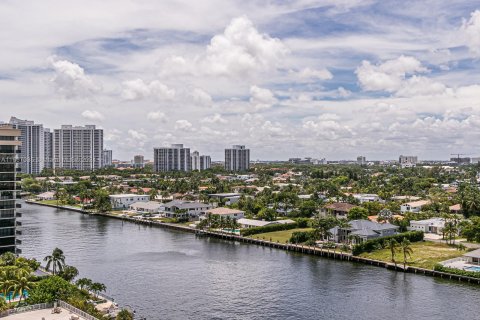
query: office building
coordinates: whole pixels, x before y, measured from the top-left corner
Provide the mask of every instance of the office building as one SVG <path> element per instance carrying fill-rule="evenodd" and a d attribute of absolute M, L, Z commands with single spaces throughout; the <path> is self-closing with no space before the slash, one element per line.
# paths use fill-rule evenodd
<path fill-rule="evenodd" d="M 103 149 L 103 153 L 102 166 L 105 167 L 112 167 L 113 165 L 113 163 L 112 150 L 109 150 L 105 149 L 104 151 Z"/>
<path fill-rule="evenodd" d="M 228 171 L 245 171 L 249 170 L 250 166 L 250 150 L 246 149 L 244 145 L 234 145 L 229 149 L 225 149 L 225 169 Z"/>
<path fill-rule="evenodd" d="M 183 144 L 172 144 L 170 147 L 154 148 L 154 171 L 158 172 L 179 171 L 183 171 L 187 172 L 191 170 L 191 165 L 190 148 L 184 148 Z"/>
<path fill-rule="evenodd" d="M 19 138 L 21 145 L 19 157 L 20 157 L 20 168 L 22 173 L 29 174 L 39 174 L 44 168 L 45 157 L 44 154 L 44 129 L 42 124 L 35 124 L 34 121 L 22 120 L 11 116 L 10 123 L 15 129 L 19 129 L 21 131 L 21 135 Z"/>
<path fill-rule="evenodd" d="M 83 127 L 68 125 L 62 125 L 60 129 L 54 129 L 54 169 L 61 169 L 87 170 L 89 171 L 98 169 L 102 167 L 103 155 L 103 129 L 96 129 L 95 125 L 87 125 Z"/>
<path fill-rule="evenodd" d="M 133 164 L 134 168 L 143 168 L 145 163 L 144 156 L 142 155 L 135 155 L 134 158 Z"/>
<path fill-rule="evenodd" d="M 44 167 L 47 169 L 53 169 L 53 132 L 51 132 L 49 128 L 44 128 Z"/>
<path fill-rule="evenodd" d="M 21 234 L 21 230 L 17 230 L 17 226 L 22 225 L 15 219 L 21 215 L 16 210 L 19 205 L 16 201 L 19 190 L 16 182 L 17 166 L 16 162 L 19 148 L 21 145 L 20 138 L 22 134 L 21 129 L 15 129 L 13 125 L 4 124 L 0 126 L 0 255 L 6 252 L 21 253 L 20 249 L 16 249 L 16 245 L 22 243 L 16 237 L 17 234 Z"/>

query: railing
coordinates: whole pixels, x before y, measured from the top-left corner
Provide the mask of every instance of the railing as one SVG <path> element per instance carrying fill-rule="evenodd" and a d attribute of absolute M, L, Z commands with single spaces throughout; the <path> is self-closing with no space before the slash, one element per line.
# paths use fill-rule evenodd
<path fill-rule="evenodd" d="M 98 319 L 83 311 L 63 301 L 59 300 L 57 305 L 60 307 L 72 312 L 82 317 L 87 320 L 98 320 Z"/>
<path fill-rule="evenodd" d="M 53 308 L 54 304 L 52 303 L 41 303 L 43 304 L 39 304 L 21 307 L 0 312 L 0 318 L 2 317 L 6 317 L 13 314 L 17 314 L 31 311 L 35 310 L 39 310 Z"/>

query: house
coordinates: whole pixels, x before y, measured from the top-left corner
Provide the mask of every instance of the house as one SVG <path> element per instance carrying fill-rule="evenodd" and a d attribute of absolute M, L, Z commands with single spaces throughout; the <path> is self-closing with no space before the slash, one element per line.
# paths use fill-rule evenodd
<path fill-rule="evenodd" d="M 208 195 L 209 197 L 218 201 L 224 201 L 225 205 L 230 205 L 239 201 L 241 194 L 239 193 L 217 193 L 215 194 L 210 194 Z"/>
<path fill-rule="evenodd" d="M 251 219 L 241 218 L 237 220 L 237 223 L 239 223 L 242 229 L 243 228 L 261 227 L 269 225 L 276 224 L 276 221 L 267 221 L 257 220 Z"/>
<path fill-rule="evenodd" d="M 116 209 L 118 210 L 125 209 L 129 208 L 130 205 L 137 202 L 147 202 L 151 199 L 149 195 L 126 194 L 125 194 L 119 194 L 115 195 L 109 195 L 112 207 L 112 209 Z"/>
<path fill-rule="evenodd" d="M 331 240 L 337 243 L 341 243 L 348 242 L 353 240 L 354 243 L 358 242 L 362 242 L 373 239 L 378 238 L 389 236 L 397 234 L 399 227 L 388 223 L 378 223 L 367 220 L 353 220 L 349 222 L 349 227 L 340 227 L 338 226 L 330 229 L 331 235 L 330 240 Z"/>
<path fill-rule="evenodd" d="M 204 214 L 208 210 L 214 208 L 214 204 L 198 202 L 190 201 L 174 200 L 161 205 L 160 210 L 166 217 L 173 218 L 177 218 L 181 217 L 184 218 L 197 217 Z"/>
<path fill-rule="evenodd" d="M 480 265 L 480 249 L 476 249 L 476 250 L 471 251 L 463 255 L 466 259 L 467 263 L 471 264 Z"/>
<path fill-rule="evenodd" d="M 55 200 L 55 192 L 51 191 L 47 191 L 49 192 L 45 192 L 38 195 L 36 195 L 36 199 L 41 201 L 46 200 Z"/>
<path fill-rule="evenodd" d="M 441 218 L 433 218 L 424 220 L 413 221 L 415 220 L 410 221 L 410 225 L 407 229 L 414 231 L 422 231 L 426 233 L 442 234 L 443 229 L 445 226 L 445 219 Z"/>
<path fill-rule="evenodd" d="M 326 205 L 320 210 L 321 215 L 325 216 L 330 215 L 335 217 L 338 219 L 346 219 L 348 212 L 356 205 L 354 205 L 347 203 L 332 203 L 327 205 Z"/>
<path fill-rule="evenodd" d="M 129 206 L 129 209 L 132 210 L 139 212 L 156 213 L 160 212 L 161 203 L 154 201 L 149 201 L 147 202 L 138 202 L 134 203 Z"/>
<path fill-rule="evenodd" d="M 220 208 L 211 209 L 206 211 L 206 214 L 217 215 L 224 218 L 229 217 L 233 219 L 240 219 L 244 218 L 245 212 L 240 210 L 227 208 L 225 207 L 218 207 Z"/>
<path fill-rule="evenodd" d="M 412 212 L 416 213 L 420 212 L 423 206 L 430 204 L 430 201 L 428 200 L 417 200 L 419 201 L 408 202 L 404 204 L 401 205 L 400 209 L 401 213 Z"/>
<path fill-rule="evenodd" d="M 381 200 L 379 196 L 376 194 L 353 194 L 353 197 L 358 200 L 361 204 L 367 202 L 378 202 Z"/>
<path fill-rule="evenodd" d="M 454 204 L 456 205 L 449 206 L 450 213 L 455 214 L 460 214 L 461 212 L 461 205 L 459 204 Z"/>

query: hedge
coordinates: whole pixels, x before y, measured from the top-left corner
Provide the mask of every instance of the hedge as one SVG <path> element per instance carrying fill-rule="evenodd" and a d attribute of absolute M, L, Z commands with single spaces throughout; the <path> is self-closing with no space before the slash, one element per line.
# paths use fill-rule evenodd
<path fill-rule="evenodd" d="M 421 231 L 410 231 L 408 232 L 402 233 L 390 236 L 369 240 L 359 244 L 355 245 L 352 250 L 352 255 L 358 255 L 365 252 L 371 252 L 381 247 L 383 248 L 385 242 L 391 240 L 389 239 L 394 239 L 400 242 L 405 238 L 412 242 L 416 242 L 423 241 L 424 237 L 424 233 Z"/>
<path fill-rule="evenodd" d="M 472 271 L 467 271 L 459 269 L 452 268 L 446 267 L 440 264 L 436 264 L 434 267 L 434 270 L 440 272 L 448 273 L 457 275 L 470 277 L 475 278 L 480 278 L 480 272 Z"/>
<path fill-rule="evenodd" d="M 300 243 L 304 243 L 308 241 L 309 240 L 313 239 L 313 231 L 295 231 L 297 232 L 293 232 L 289 241 L 291 243 L 297 244 Z"/>
<path fill-rule="evenodd" d="M 243 236 L 248 236 L 256 234 L 263 233 L 278 231 L 294 229 L 298 227 L 298 223 L 294 222 L 296 223 L 284 224 L 273 224 L 261 227 L 254 227 L 240 230 L 240 234 Z"/>

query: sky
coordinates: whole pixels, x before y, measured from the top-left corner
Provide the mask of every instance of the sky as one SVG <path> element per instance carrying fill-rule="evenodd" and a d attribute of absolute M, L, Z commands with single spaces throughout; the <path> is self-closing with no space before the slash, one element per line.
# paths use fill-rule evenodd
<path fill-rule="evenodd" d="M 0 6 L 0 120 L 8 121 L 11 116 L 35 121 L 55 130 L 63 124 L 83 125 L 94 124 L 104 129 L 105 147 L 112 149 L 114 159 L 130 160 L 138 153 L 151 160 L 154 148 L 179 143 L 219 161 L 223 159 L 224 149 L 234 144 L 246 145 L 251 151 L 251 160 L 285 160 L 291 157 L 325 158 L 329 160 L 353 159 L 362 154 L 368 159 L 394 159 L 401 155 L 418 155 L 419 159 L 448 159 L 453 152 L 480 157 L 480 1 L 304 0 L 175 0 L 32 1 L 2 0 Z"/>

